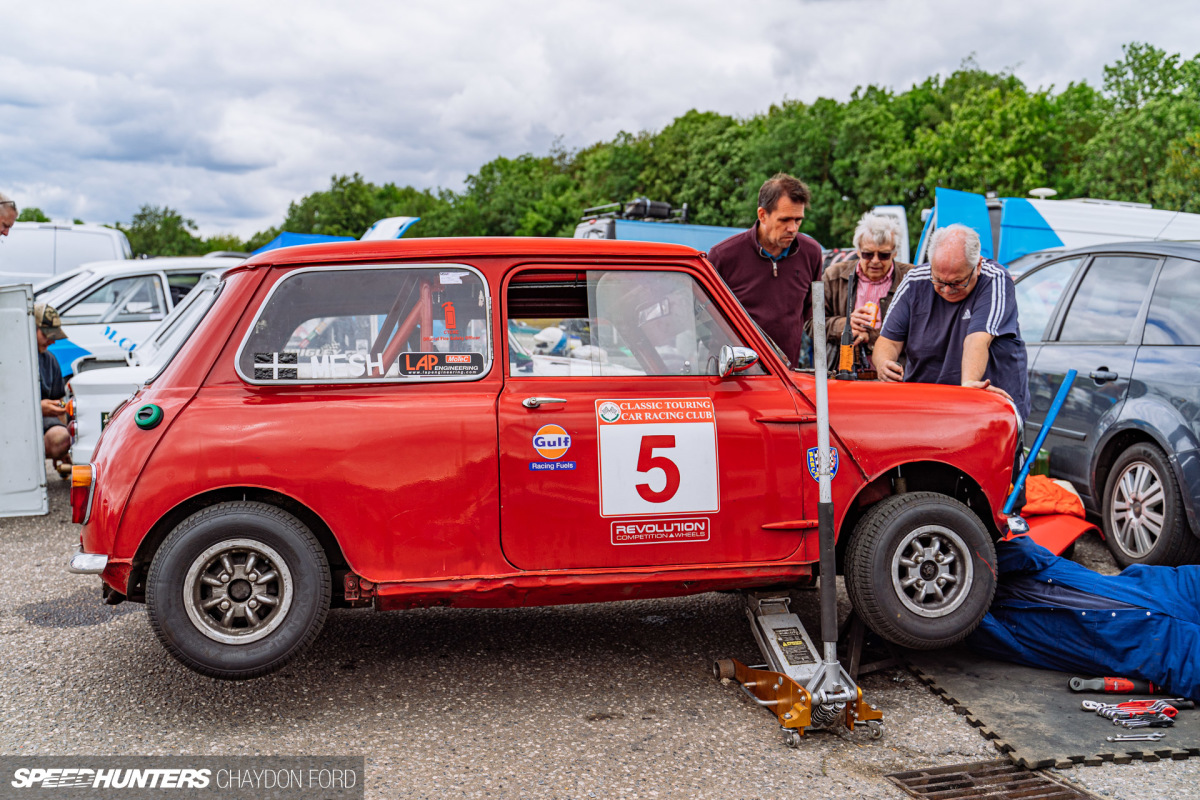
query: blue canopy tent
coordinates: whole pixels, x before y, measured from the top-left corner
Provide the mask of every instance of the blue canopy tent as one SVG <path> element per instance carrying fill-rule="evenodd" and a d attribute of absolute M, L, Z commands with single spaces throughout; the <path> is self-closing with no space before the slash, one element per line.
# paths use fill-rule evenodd
<path fill-rule="evenodd" d="M 355 241 L 354 237 L 316 234 L 294 233 L 285 231 L 263 246 L 253 251 L 253 255 L 279 248 L 292 246 L 342 241 Z"/>

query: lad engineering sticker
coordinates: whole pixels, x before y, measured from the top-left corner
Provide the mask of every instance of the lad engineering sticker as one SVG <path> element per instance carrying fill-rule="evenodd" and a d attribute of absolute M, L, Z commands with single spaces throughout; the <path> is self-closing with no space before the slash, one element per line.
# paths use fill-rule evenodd
<path fill-rule="evenodd" d="M 715 415 L 711 399 L 707 397 L 597 400 L 595 405 L 598 434 L 601 516 L 608 517 L 666 515 L 717 512 L 720 506 Z M 663 539 L 660 541 L 684 541 L 688 539 Z"/>
<path fill-rule="evenodd" d="M 398 355 L 399 375 L 408 376 L 435 377 L 440 376 L 470 376 L 482 374 L 484 365 L 484 357 L 482 353 L 472 352 L 444 353 L 440 352 L 403 352 Z"/>

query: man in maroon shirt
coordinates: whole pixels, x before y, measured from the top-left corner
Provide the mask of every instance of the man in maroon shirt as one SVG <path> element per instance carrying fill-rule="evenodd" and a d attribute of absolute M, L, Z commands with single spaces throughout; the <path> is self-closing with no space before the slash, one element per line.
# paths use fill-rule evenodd
<path fill-rule="evenodd" d="M 811 196 L 808 188 L 802 181 L 780 172 L 766 181 L 760 189 L 757 209 L 758 221 L 746 232 L 732 236 L 713 247 L 709 258 L 721 276 L 751 316 L 782 350 L 793 368 L 800 364 L 805 321 L 811 317 L 810 287 L 814 281 L 820 280 L 822 256 L 821 246 L 809 236 L 799 233 Z"/>

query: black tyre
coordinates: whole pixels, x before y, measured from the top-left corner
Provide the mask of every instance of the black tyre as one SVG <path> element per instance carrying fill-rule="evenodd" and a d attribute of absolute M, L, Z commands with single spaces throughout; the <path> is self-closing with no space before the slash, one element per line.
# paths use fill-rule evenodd
<path fill-rule="evenodd" d="M 190 669 L 218 679 L 246 679 L 274 672 L 308 647 L 320 631 L 330 607 L 331 579 L 325 554 L 312 533 L 293 516 L 273 506 L 255 502 L 228 502 L 209 507 L 187 518 L 172 531 L 154 556 L 147 579 L 146 600 L 151 626 L 167 650 Z"/>
<path fill-rule="evenodd" d="M 913 492 L 889 497 L 874 506 L 858 521 L 846 554 L 845 582 L 852 604 L 867 626 L 890 642 L 913 649 L 937 649 L 961 641 L 978 625 L 991 604 L 996 584 L 996 559 L 993 541 L 983 524 L 969 508 L 950 497 L 932 492 Z"/>
<path fill-rule="evenodd" d="M 1170 465 L 1162 451 L 1150 444 L 1139 443 L 1123 451 L 1114 463 L 1107 479 L 1103 498 L 1103 525 L 1108 546 L 1121 567 L 1137 564 L 1176 566 L 1200 562 L 1200 544 L 1189 529 L 1179 485 Z"/>

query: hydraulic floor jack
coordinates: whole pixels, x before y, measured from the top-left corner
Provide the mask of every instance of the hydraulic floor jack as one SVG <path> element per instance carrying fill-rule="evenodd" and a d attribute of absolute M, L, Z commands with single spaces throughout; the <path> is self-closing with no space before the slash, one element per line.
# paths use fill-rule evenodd
<path fill-rule="evenodd" d="M 747 593 L 747 612 L 755 639 L 767 663 L 759 667 L 748 667 L 733 659 L 719 659 L 713 666 L 715 677 L 737 681 L 738 685 L 758 703 L 776 715 L 788 745 L 796 748 L 807 729 L 830 728 L 842 722 L 852 732 L 859 723 L 869 728 L 873 739 L 883 736 L 882 713 L 862 699 L 862 690 L 840 664 L 836 650 L 838 641 L 835 549 L 830 467 L 824 301 L 824 286 L 816 281 L 811 288 L 813 293 L 816 388 L 819 464 L 818 526 L 820 545 L 820 597 L 822 648 L 820 654 L 798 618 L 790 609 L 788 596 Z"/>

